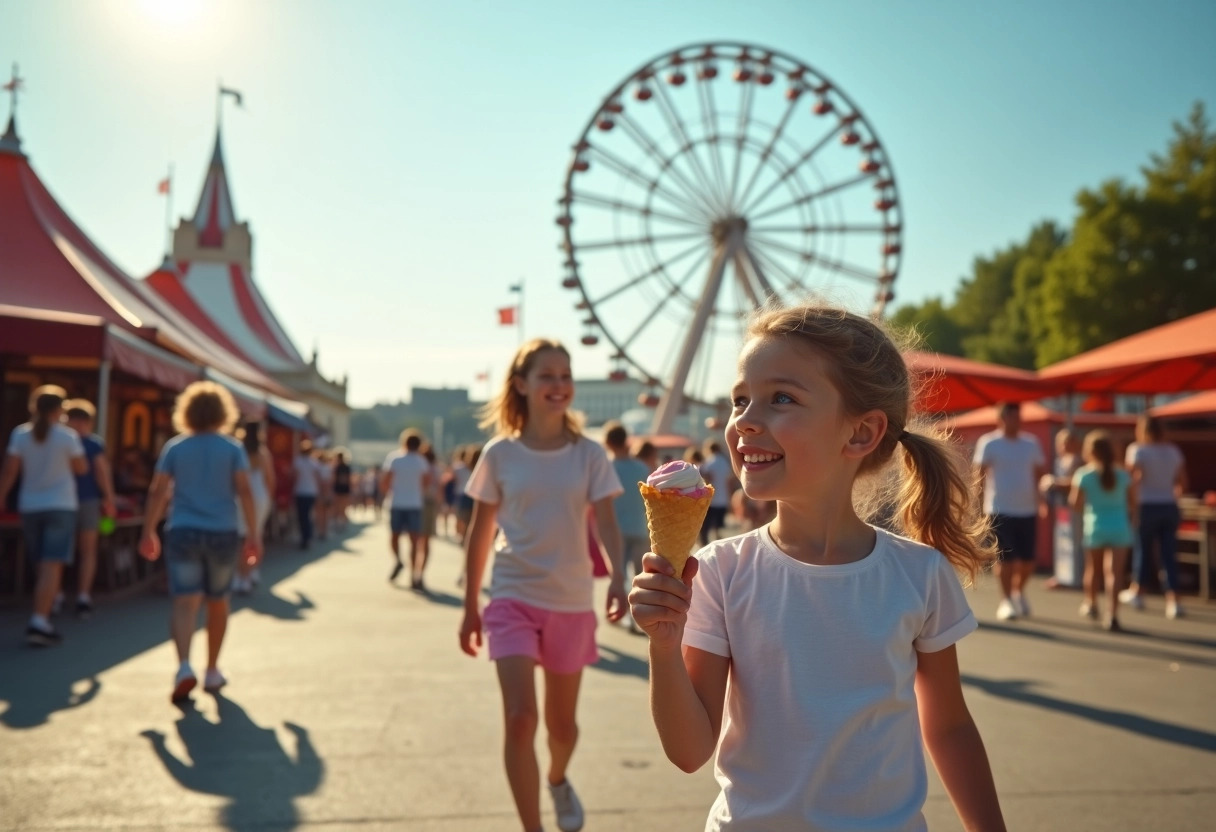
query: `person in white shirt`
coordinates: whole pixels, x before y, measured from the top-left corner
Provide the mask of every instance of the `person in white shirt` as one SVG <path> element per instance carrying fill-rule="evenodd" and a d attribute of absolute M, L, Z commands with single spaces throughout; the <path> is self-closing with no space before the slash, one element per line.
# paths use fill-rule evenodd
<path fill-rule="evenodd" d="M 1025 591 L 1035 567 L 1037 532 L 1036 517 L 1048 517 L 1048 506 L 1045 496 L 1039 489 L 1039 481 L 1048 471 L 1041 446 L 1033 436 L 1021 432 L 1020 407 L 1016 402 L 998 405 L 998 429 L 979 438 L 974 453 L 973 462 L 983 479 L 983 511 L 990 519 L 999 554 L 999 560 L 995 568 L 1003 596 L 996 613 L 998 619 L 1011 620 L 1031 614 Z"/>
<path fill-rule="evenodd" d="M 34 590 L 34 610 L 26 630 L 26 641 L 33 646 L 53 646 L 61 643 L 62 635 L 50 623 L 52 608 L 60 587 L 63 568 L 73 561 L 78 503 L 75 477 L 85 474 L 89 470 L 84 448 L 78 433 L 60 423 L 66 391 L 54 385 L 44 385 L 34 390 L 30 400 L 31 421 L 15 428 L 12 432 L 0 476 L 0 507 L 4 506 L 18 475 L 22 475 L 18 501 L 28 558 L 38 565 L 37 580 Z"/>
<path fill-rule="evenodd" d="M 314 449 L 311 440 L 302 439 L 299 444 L 299 451 L 292 459 L 293 491 L 300 537 L 300 549 L 308 549 L 314 532 L 313 515 L 321 487 L 317 464 L 313 458 Z"/>
<path fill-rule="evenodd" d="M 698 468 L 706 484 L 714 486 L 714 491 L 700 533 L 700 539 L 702 546 L 720 537 L 730 503 L 733 476 L 729 460 L 722 454 L 722 445 L 716 440 L 712 439 L 704 442 L 704 460 Z"/>
<path fill-rule="evenodd" d="M 391 492 L 390 513 L 391 547 L 394 563 L 389 579 L 394 582 L 403 569 L 399 543 L 400 534 L 408 534 L 410 546 L 411 588 L 417 591 L 424 591 L 423 573 L 425 568 L 426 549 L 422 544 L 424 499 L 432 477 L 431 466 L 420 451 L 423 443 L 423 435 L 412 429 L 406 429 L 400 436 L 402 449 L 389 454 L 383 463 L 381 490 L 385 493 Z"/>
<path fill-rule="evenodd" d="M 1139 547 L 1133 550 L 1132 584 L 1120 596 L 1120 600 L 1138 610 L 1143 609 L 1142 587 L 1149 579 L 1153 564 L 1154 547 L 1159 552 L 1162 568 L 1162 584 L 1166 601 L 1166 616 L 1171 619 L 1183 616 L 1184 612 L 1178 601 L 1177 536 L 1180 519 L 1177 497 L 1185 491 L 1187 482 L 1185 460 L 1179 448 L 1165 439 L 1161 422 L 1153 417 L 1144 414 L 1137 422 L 1136 441 L 1127 448 L 1125 461 L 1135 483 L 1138 508 L 1137 520 Z"/>
<path fill-rule="evenodd" d="M 954 644 L 977 627 L 955 571 L 969 581 L 995 556 L 960 458 L 949 441 L 929 423 L 911 425 L 911 383 L 900 351 L 872 319 L 826 307 L 804 306 L 757 313 L 747 332 L 724 440 L 747 496 L 777 502 L 777 518 L 757 530 L 708 545 L 686 563 L 682 577 L 660 556 L 648 552 L 629 597 L 633 617 L 648 635 L 652 716 L 667 758 L 690 773 L 716 754 L 715 774 L 721 788 L 704 827 L 707 832 L 770 832 L 774 830 L 925 831 L 926 749 L 966 829 L 1005 829 L 984 745 L 964 701 Z M 854 482 L 870 475 L 899 489 L 894 517 L 905 538 L 868 524 L 854 511 Z M 897 458 L 899 477 L 881 476 Z"/>

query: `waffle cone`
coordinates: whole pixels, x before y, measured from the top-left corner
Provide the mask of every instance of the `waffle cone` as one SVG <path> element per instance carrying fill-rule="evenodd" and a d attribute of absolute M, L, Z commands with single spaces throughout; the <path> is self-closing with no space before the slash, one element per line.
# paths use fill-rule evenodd
<path fill-rule="evenodd" d="M 639 489 L 644 502 L 652 551 L 666 559 L 673 566 L 676 578 L 681 578 L 685 564 L 695 545 L 714 491 L 713 486 L 707 486 L 707 493 L 699 497 L 692 497 L 669 491 L 662 491 L 639 481 Z"/>

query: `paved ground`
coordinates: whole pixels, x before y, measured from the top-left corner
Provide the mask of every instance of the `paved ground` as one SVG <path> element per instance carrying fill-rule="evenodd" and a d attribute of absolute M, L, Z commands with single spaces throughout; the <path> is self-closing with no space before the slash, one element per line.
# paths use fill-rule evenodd
<path fill-rule="evenodd" d="M 457 650 L 459 551 L 451 543 L 437 543 L 429 598 L 389 587 L 383 527 L 355 528 L 331 550 L 271 552 L 261 592 L 236 606 L 223 665 L 232 682 L 222 697 L 198 696 L 196 709 L 182 713 L 166 701 L 175 661 L 166 637 L 166 599 L 150 594 L 102 605 L 92 622 L 66 621 L 64 647 L 42 652 L 20 647 L 21 611 L 0 611 L 0 700 L 0 830 L 326 829 L 482 832 L 518 829 L 498 755 L 500 719 L 496 687 L 489 662 L 469 660 Z M 989 749 L 1011 830 L 1210 829 L 1216 804 L 1216 606 L 1195 607 L 1186 621 L 1166 622 L 1159 611 L 1124 615 L 1130 634 L 1107 636 L 1076 616 L 1077 594 L 1036 592 L 1032 621 L 999 625 L 991 616 L 996 601 L 990 582 L 971 595 L 983 628 L 959 647 L 967 695 Z M 711 772 L 681 775 L 662 755 L 647 713 L 644 640 L 613 626 L 601 628 L 602 661 L 586 675 L 581 710 L 583 737 L 571 772 L 589 810 L 588 830 L 698 830 L 716 791 Z M 960 828 L 939 784 L 933 779 L 926 813 L 933 829 Z"/>

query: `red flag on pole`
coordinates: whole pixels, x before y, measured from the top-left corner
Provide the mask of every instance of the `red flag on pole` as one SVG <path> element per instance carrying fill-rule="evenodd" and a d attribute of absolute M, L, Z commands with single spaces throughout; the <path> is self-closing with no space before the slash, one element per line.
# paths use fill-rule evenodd
<path fill-rule="evenodd" d="M 516 307 L 515 306 L 503 307 L 498 309 L 499 324 L 506 326 L 515 325 L 516 321 Z"/>
<path fill-rule="evenodd" d="M 481 382 L 488 381 L 490 375 L 486 372 L 480 372 L 475 375 L 475 381 Z"/>
<path fill-rule="evenodd" d="M 170 178 L 163 178 L 158 184 L 157 188 L 158 194 L 166 195 L 170 193 Z"/>

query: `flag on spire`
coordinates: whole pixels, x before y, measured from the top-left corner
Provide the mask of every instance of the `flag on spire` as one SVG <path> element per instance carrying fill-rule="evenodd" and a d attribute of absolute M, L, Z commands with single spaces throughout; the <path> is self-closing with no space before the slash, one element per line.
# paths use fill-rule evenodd
<path fill-rule="evenodd" d="M 158 194 L 165 195 L 169 195 L 171 186 L 169 177 L 167 177 L 159 181 L 157 188 Z"/>
<path fill-rule="evenodd" d="M 516 307 L 513 306 L 499 308 L 497 311 L 500 325 L 505 326 L 515 325 L 516 321 Z"/>

